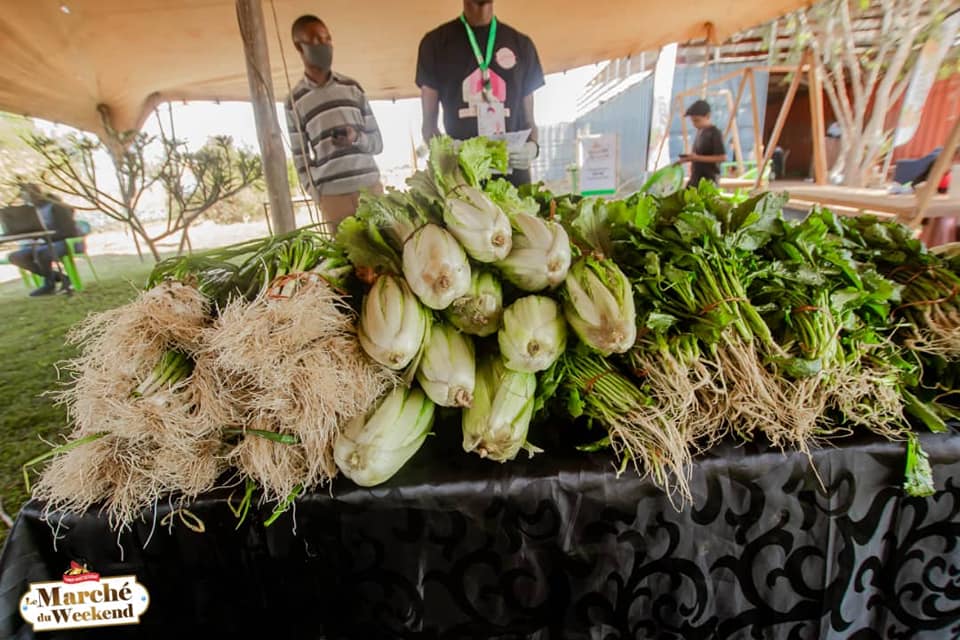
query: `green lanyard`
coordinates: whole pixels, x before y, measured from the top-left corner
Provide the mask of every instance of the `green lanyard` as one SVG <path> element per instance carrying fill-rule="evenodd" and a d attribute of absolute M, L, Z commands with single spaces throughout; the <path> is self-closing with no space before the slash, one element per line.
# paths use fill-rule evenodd
<path fill-rule="evenodd" d="M 480 69 L 484 83 L 484 88 L 487 93 L 491 90 L 491 82 L 489 68 L 492 59 L 497 28 L 497 18 L 494 16 L 491 21 L 485 58 L 481 53 L 476 37 L 464 14 L 461 14 L 460 19 L 464 25 L 473 51 Z"/>

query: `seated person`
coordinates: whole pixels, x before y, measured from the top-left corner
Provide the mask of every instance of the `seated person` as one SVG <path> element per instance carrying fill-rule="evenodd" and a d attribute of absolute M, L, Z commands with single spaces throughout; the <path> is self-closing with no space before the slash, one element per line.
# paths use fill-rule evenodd
<path fill-rule="evenodd" d="M 56 233 L 49 241 L 39 240 L 22 243 L 20 248 L 7 256 L 11 264 L 43 277 L 44 283 L 41 287 L 31 292 L 31 296 L 49 295 L 55 293 L 57 282 L 61 283 L 63 292 L 70 289 L 69 279 L 62 273 L 53 269 L 53 260 L 58 260 L 67 254 L 66 238 L 79 236 L 74 220 L 74 210 L 52 196 L 44 194 L 36 185 L 26 184 L 21 187 L 20 197 L 25 204 L 32 204 L 38 211 L 45 227 Z M 51 245 L 55 254 L 51 256 Z"/>
<path fill-rule="evenodd" d="M 942 151 L 942 147 L 938 147 L 922 158 L 906 159 L 897 161 L 895 166 L 894 181 L 896 184 L 905 186 L 909 185 L 910 189 L 899 189 L 894 192 L 908 192 L 927 180 L 933 165 Z"/>

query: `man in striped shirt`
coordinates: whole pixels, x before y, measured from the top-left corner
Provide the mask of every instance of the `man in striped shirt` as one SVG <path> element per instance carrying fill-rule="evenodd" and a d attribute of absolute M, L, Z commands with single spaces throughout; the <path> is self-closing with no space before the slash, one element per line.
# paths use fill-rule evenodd
<path fill-rule="evenodd" d="M 382 152 L 382 138 L 374 115 L 360 85 L 353 79 L 332 71 L 332 38 L 325 24 L 317 16 L 307 15 L 297 19 L 292 26 L 292 38 L 304 64 L 304 77 L 294 88 L 285 105 L 293 159 L 301 184 L 319 206 L 324 220 L 335 228 L 338 223 L 356 211 L 361 191 L 382 192 L 379 171 L 373 156 Z"/>

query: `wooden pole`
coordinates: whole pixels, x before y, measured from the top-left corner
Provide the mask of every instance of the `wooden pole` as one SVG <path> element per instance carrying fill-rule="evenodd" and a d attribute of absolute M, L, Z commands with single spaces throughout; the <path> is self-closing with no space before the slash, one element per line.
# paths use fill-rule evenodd
<path fill-rule="evenodd" d="M 755 189 L 759 189 L 761 185 L 765 168 L 772 156 L 773 151 L 776 147 L 783 129 L 797 92 L 802 74 L 809 52 L 805 53 L 801 62 L 794 71 L 794 76 L 789 87 L 773 130 L 766 150 L 760 163 L 758 163 L 758 172 L 755 185 Z"/>
<path fill-rule="evenodd" d="M 731 107 L 731 115 L 728 124 L 724 133 L 724 138 L 729 137 L 732 128 L 737 121 L 737 116 L 747 80 L 747 74 L 749 73 L 749 69 L 745 69 L 738 88 L 736 96 Z"/>
<path fill-rule="evenodd" d="M 808 88 L 810 104 L 811 122 L 811 127 L 813 138 L 814 176 L 816 185 L 827 185 L 827 164 L 825 144 L 825 131 L 824 114 L 823 91 L 821 78 L 816 65 L 810 64 L 808 72 L 809 84 Z"/>
<path fill-rule="evenodd" d="M 734 78 L 743 74 L 743 70 L 741 68 L 740 70 L 732 71 L 716 78 L 711 79 L 705 84 L 708 86 L 724 83 Z M 684 98 L 696 95 L 701 92 L 701 88 L 695 88 L 676 93 L 675 98 L 681 101 Z"/>
<path fill-rule="evenodd" d="M 683 150 L 684 154 L 690 153 L 690 149 L 688 137 L 687 122 L 686 116 L 682 115 L 685 113 L 683 106 L 682 100 L 678 97 L 677 101 L 681 120 L 681 129 L 683 144 Z"/>
<path fill-rule="evenodd" d="M 742 175 L 744 170 L 743 159 L 743 153 L 739 133 L 739 126 L 736 120 L 736 110 L 729 92 L 724 90 L 724 94 L 727 100 L 728 108 L 733 115 L 731 119 L 733 123 L 732 132 L 732 142 L 734 150 L 734 156 L 737 163 L 737 169 L 738 175 Z M 724 140 L 727 140 L 725 135 Z"/>
<path fill-rule="evenodd" d="M 960 117 L 957 117 L 945 143 L 942 151 L 931 168 L 926 182 L 923 188 L 917 195 L 918 200 L 916 212 L 908 224 L 913 227 L 918 226 L 922 221 L 931 199 L 944 175 L 950 168 L 957 150 L 960 146 Z M 958 188 L 958 185 L 951 185 L 952 188 Z"/>
<path fill-rule="evenodd" d="M 758 163 L 763 155 L 763 132 L 760 124 L 759 107 L 756 88 L 754 69 L 747 69 L 746 72 L 750 87 L 751 99 L 751 108 L 754 131 L 754 161 Z"/>
<path fill-rule="evenodd" d="M 247 73 L 268 194 L 273 232 L 281 234 L 294 230 L 296 226 L 291 199 L 281 132 L 276 113 L 276 107 L 261 0 L 236 0 L 237 18 L 245 53 Z"/>
<path fill-rule="evenodd" d="M 680 105 L 679 100 L 677 100 L 674 107 L 672 107 L 667 123 L 665 132 L 659 143 L 656 157 L 658 161 L 662 158 L 663 149 L 670 136 L 670 129 L 672 125 L 672 121 L 677 105 Z"/>

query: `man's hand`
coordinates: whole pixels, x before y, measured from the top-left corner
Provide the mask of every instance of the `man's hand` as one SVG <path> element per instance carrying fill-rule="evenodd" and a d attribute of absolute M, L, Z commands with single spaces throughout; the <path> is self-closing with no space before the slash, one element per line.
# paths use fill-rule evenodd
<path fill-rule="evenodd" d="M 509 167 L 512 169 L 525 171 L 530 169 L 532 160 L 538 155 L 539 148 L 536 142 L 528 141 L 520 148 L 509 152 Z"/>
<path fill-rule="evenodd" d="M 334 130 L 332 140 L 335 147 L 340 148 L 345 148 L 353 146 L 356 142 L 358 137 L 358 133 L 356 128 L 350 125 L 345 125 Z"/>

